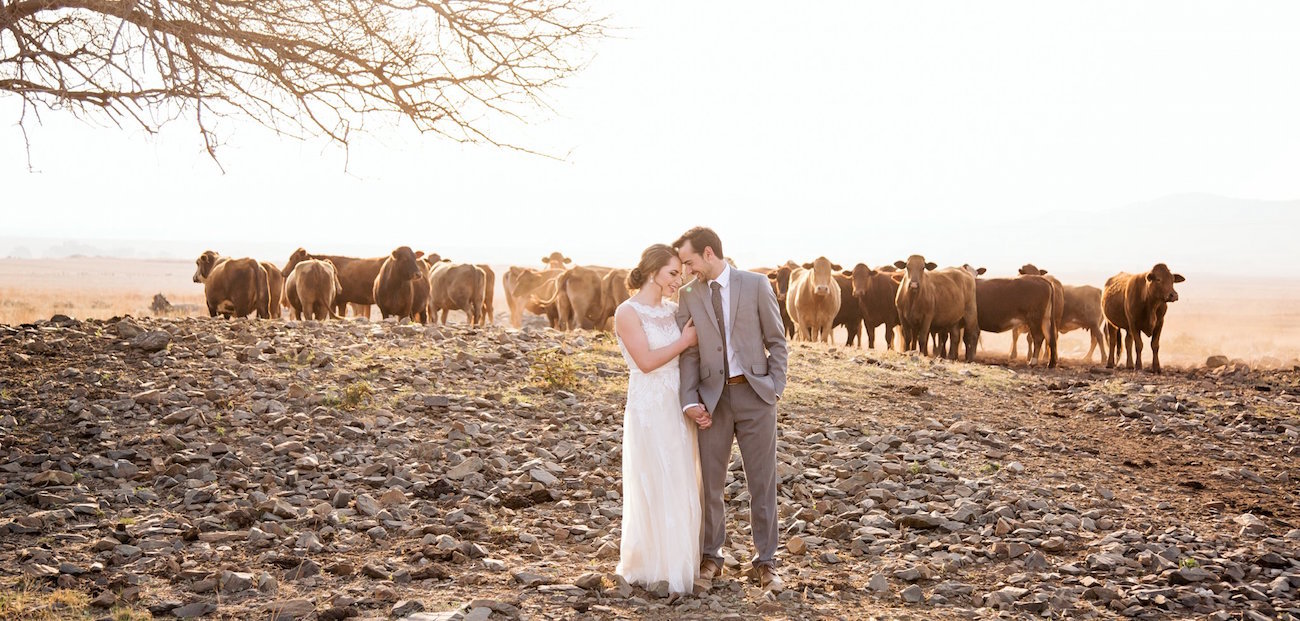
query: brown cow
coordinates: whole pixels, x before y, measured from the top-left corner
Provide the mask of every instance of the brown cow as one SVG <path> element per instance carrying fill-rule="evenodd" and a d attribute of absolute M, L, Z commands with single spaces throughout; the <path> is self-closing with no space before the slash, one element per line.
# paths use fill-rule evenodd
<path fill-rule="evenodd" d="M 269 318 L 271 304 L 267 272 L 256 260 L 249 258 L 232 259 L 224 257 L 213 251 L 209 250 L 202 253 L 196 260 L 196 270 L 192 281 L 204 284 L 205 299 L 211 318 L 220 314 L 225 318 L 246 316 L 254 312 L 260 318 Z"/>
<path fill-rule="evenodd" d="M 862 346 L 862 330 L 863 318 L 861 309 L 853 295 L 853 285 L 852 272 L 847 270 L 833 276 L 840 289 L 840 307 L 833 321 L 832 327 L 844 326 L 847 332 L 846 347 L 854 346 L 855 340 L 858 347 Z"/>
<path fill-rule="evenodd" d="M 485 281 L 483 301 L 481 312 L 480 325 L 495 324 L 493 300 L 494 302 L 496 283 L 496 275 L 494 270 L 487 264 L 476 264 L 485 273 Z"/>
<path fill-rule="evenodd" d="M 1054 303 L 1060 303 L 1062 307 L 1056 320 L 1058 334 L 1062 334 L 1078 329 L 1087 329 L 1090 334 L 1090 345 L 1085 359 L 1091 361 L 1094 350 L 1099 350 L 1104 358 L 1106 349 L 1106 341 L 1101 327 L 1103 320 L 1101 305 L 1102 292 L 1099 288 L 1091 286 L 1081 286 L 1061 285 L 1059 281 L 1030 263 L 1020 268 L 1021 275 L 1043 275 L 1056 286 L 1061 286 L 1061 296 L 1054 299 Z M 1013 331 L 1012 348 L 1010 358 L 1014 360 L 1017 354 L 1018 335 L 1026 330 L 1017 326 Z"/>
<path fill-rule="evenodd" d="M 304 248 L 298 248 L 290 257 L 282 273 L 290 273 L 297 262 L 306 259 L 318 259 L 329 260 L 335 265 L 338 277 L 343 286 L 343 293 L 335 301 L 337 315 L 345 316 L 349 303 L 355 315 L 369 317 L 370 306 L 374 304 L 374 283 L 387 256 L 368 258 L 360 258 L 331 255 L 317 255 L 308 253 Z"/>
<path fill-rule="evenodd" d="M 555 291 L 555 282 L 563 271 L 558 269 L 538 270 L 522 267 L 512 266 L 503 278 L 503 286 L 510 315 L 511 326 L 521 328 L 524 310 L 541 315 L 544 311 L 539 312 L 529 302 L 535 298 L 551 298 Z"/>
<path fill-rule="evenodd" d="M 952 345 L 947 353 L 949 359 L 957 359 L 957 342 L 964 341 L 966 347 L 965 360 L 973 363 L 979 336 L 979 323 L 976 302 L 975 278 L 962 268 L 947 268 L 936 271 L 937 266 L 918 255 L 912 255 L 905 261 L 897 261 L 894 265 L 903 272 L 895 300 L 904 342 L 904 352 L 916 349 L 928 356 L 928 341 L 932 332 L 942 332 L 951 337 Z"/>
<path fill-rule="evenodd" d="M 451 310 L 460 310 L 465 313 L 468 325 L 477 325 L 481 319 L 486 275 L 481 269 L 472 264 L 459 264 L 444 260 L 434 265 L 431 274 L 431 286 L 430 309 L 431 314 L 440 314 L 439 322 L 446 325 L 448 315 Z"/>
<path fill-rule="evenodd" d="M 548 270 L 563 270 L 567 269 L 567 265 L 572 262 L 570 258 L 566 257 L 561 253 L 557 251 L 552 253 L 541 260 L 544 265 L 546 265 Z"/>
<path fill-rule="evenodd" d="M 420 277 L 410 282 L 411 296 L 412 320 L 423 324 L 427 324 L 433 321 L 430 310 L 431 290 L 431 276 L 433 264 L 439 261 L 436 253 L 432 255 L 426 255 L 415 262 L 420 273 Z"/>
<path fill-rule="evenodd" d="M 295 320 L 323 320 L 329 318 L 339 318 L 333 309 L 335 299 L 342 290 L 334 265 L 327 260 L 308 260 L 298 261 L 286 280 L 282 304 L 290 308 L 290 313 Z"/>
<path fill-rule="evenodd" d="M 1112 368 L 1117 364 L 1120 330 L 1125 331 L 1126 368 L 1142 370 L 1142 334 L 1149 335 L 1152 354 L 1151 372 L 1161 374 L 1159 358 L 1159 341 L 1168 304 L 1179 300 L 1173 285 L 1186 281 L 1183 275 L 1172 273 L 1164 263 L 1158 263 L 1151 270 L 1138 274 L 1119 273 L 1107 280 L 1103 291 L 1102 306 L 1108 325 L 1108 357 L 1107 368 Z M 1132 353 L 1136 346 L 1136 364 Z"/>
<path fill-rule="evenodd" d="M 580 328 L 586 330 L 594 329 L 601 318 L 603 310 L 601 281 L 604 274 L 609 273 L 610 269 L 577 266 L 565 271 L 556 281 L 556 292 L 552 298 L 538 301 L 550 316 L 550 307 L 554 307 L 557 318 L 554 327 L 565 331 Z"/>
<path fill-rule="evenodd" d="M 777 268 L 756 268 L 749 271 L 766 275 L 773 284 L 773 290 L 776 295 L 787 339 L 794 337 L 794 324 L 790 317 L 786 302 L 788 295 L 791 271 L 798 265 L 788 260 L 785 264 Z"/>
<path fill-rule="evenodd" d="M 259 263 L 266 271 L 268 279 L 269 301 L 269 306 L 268 310 L 271 318 L 278 318 L 282 317 L 283 288 L 285 284 L 286 274 L 282 273 L 279 267 L 270 262 L 263 261 Z"/>
<path fill-rule="evenodd" d="M 790 286 L 786 304 L 795 327 L 797 339 L 830 343 L 833 323 L 841 305 L 841 288 L 833 277 L 833 272 L 842 269 L 839 265 L 833 264 L 824 257 L 819 257 L 814 261 L 795 268 L 791 271 Z"/>
<path fill-rule="evenodd" d="M 868 347 L 874 349 L 874 333 L 876 326 L 884 324 L 886 349 L 893 349 L 894 329 L 899 323 L 898 313 L 895 301 L 901 275 L 896 279 L 893 266 L 883 267 L 879 270 L 873 270 L 860 262 L 850 271 L 845 272 L 852 280 L 852 297 L 859 307 L 868 340 Z"/>
<path fill-rule="evenodd" d="M 409 246 L 402 246 L 395 249 L 384 259 L 379 272 L 372 283 L 372 298 L 379 308 L 382 317 L 414 318 L 413 301 L 413 283 L 417 284 L 422 283 L 422 274 L 417 263 L 424 253 L 413 251 Z"/>
<path fill-rule="evenodd" d="M 601 317 L 597 324 L 602 330 L 611 329 L 610 323 L 619 305 L 629 298 L 631 294 L 627 286 L 627 278 L 630 270 L 622 269 L 614 269 L 605 274 L 602 278 L 601 285 L 602 310 Z"/>
<path fill-rule="evenodd" d="M 1041 360 L 1041 350 L 1046 340 L 1050 368 L 1057 366 L 1058 359 L 1056 319 L 1059 315 L 1056 306 L 1058 289 L 1046 277 L 1035 275 L 1023 275 L 1015 278 L 976 279 L 977 309 L 980 330 L 988 332 L 1001 333 L 1019 326 L 1027 328 L 1032 339 L 1028 359 L 1030 366 Z M 965 268 L 973 277 L 984 274 L 984 268 L 975 269 L 966 264 Z"/>

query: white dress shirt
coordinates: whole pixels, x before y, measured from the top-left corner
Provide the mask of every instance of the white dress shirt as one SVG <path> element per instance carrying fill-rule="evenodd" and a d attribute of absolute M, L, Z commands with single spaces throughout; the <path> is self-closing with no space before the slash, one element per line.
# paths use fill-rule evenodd
<path fill-rule="evenodd" d="M 732 341 L 733 321 L 731 317 L 730 302 L 731 291 L 729 286 L 731 267 L 724 263 L 724 269 L 715 280 L 720 284 L 720 291 L 725 332 L 726 354 L 730 377 L 735 377 L 743 375 L 743 369 Z M 709 298 L 709 304 L 712 305 L 712 281 L 708 284 Z"/>

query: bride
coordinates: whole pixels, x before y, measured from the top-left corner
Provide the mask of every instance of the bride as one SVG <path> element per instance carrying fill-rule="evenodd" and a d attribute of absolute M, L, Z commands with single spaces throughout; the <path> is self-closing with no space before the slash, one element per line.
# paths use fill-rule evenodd
<path fill-rule="evenodd" d="M 674 249 L 659 243 L 644 250 L 639 265 L 629 273 L 626 285 L 637 293 L 618 307 L 615 314 L 615 332 L 630 373 L 623 427 L 623 520 L 619 562 L 615 572 L 631 583 L 647 585 L 666 580 L 672 593 L 692 593 L 700 562 L 700 507 L 697 439 L 695 423 L 685 417 L 680 406 L 678 355 L 697 343 L 695 326 L 688 322 L 680 331 L 675 319 L 676 304 L 667 300 L 681 285 L 681 264 Z"/>

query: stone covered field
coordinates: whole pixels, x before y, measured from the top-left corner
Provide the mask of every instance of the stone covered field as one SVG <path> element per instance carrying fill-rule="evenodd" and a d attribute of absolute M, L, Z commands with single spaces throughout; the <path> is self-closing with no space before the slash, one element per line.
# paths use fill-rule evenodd
<path fill-rule="evenodd" d="M 736 458 L 728 491 L 731 568 L 707 593 L 674 599 L 620 582 L 613 572 L 618 556 L 621 422 L 625 370 L 611 336 L 525 328 L 401 325 L 390 322 L 264 322 L 179 318 L 44 321 L 0 328 L 0 619 L 61 619 L 206 617 L 223 619 L 800 618 L 1284 618 L 1300 614 L 1300 373 L 1293 367 L 1263 371 L 1239 365 L 1166 371 L 1164 376 L 1101 369 L 1069 360 L 1061 369 L 947 362 L 903 354 L 793 344 L 787 397 L 781 402 L 779 446 L 783 593 L 763 593 L 736 571 L 750 555 L 744 475 Z"/>

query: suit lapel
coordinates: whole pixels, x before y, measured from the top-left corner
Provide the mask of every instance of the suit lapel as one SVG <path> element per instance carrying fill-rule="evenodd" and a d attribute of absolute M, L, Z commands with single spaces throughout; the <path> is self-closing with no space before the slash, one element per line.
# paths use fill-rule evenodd
<path fill-rule="evenodd" d="M 712 303 L 712 292 L 708 280 L 702 281 L 697 279 L 697 288 L 702 288 L 700 295 L 701 304 L 710 319 L 709 325 L 712 330 L 717 330 L 718 321 Z"/>
<path fill-rule="evenodd" d="M 741 287 L 744 281 L 740 278 L 738 269 L 732 268 L 729 278 L 729 310 L 730 324 L 728 327 L 733 329 L 733 336 L 741 294 Z"/>

